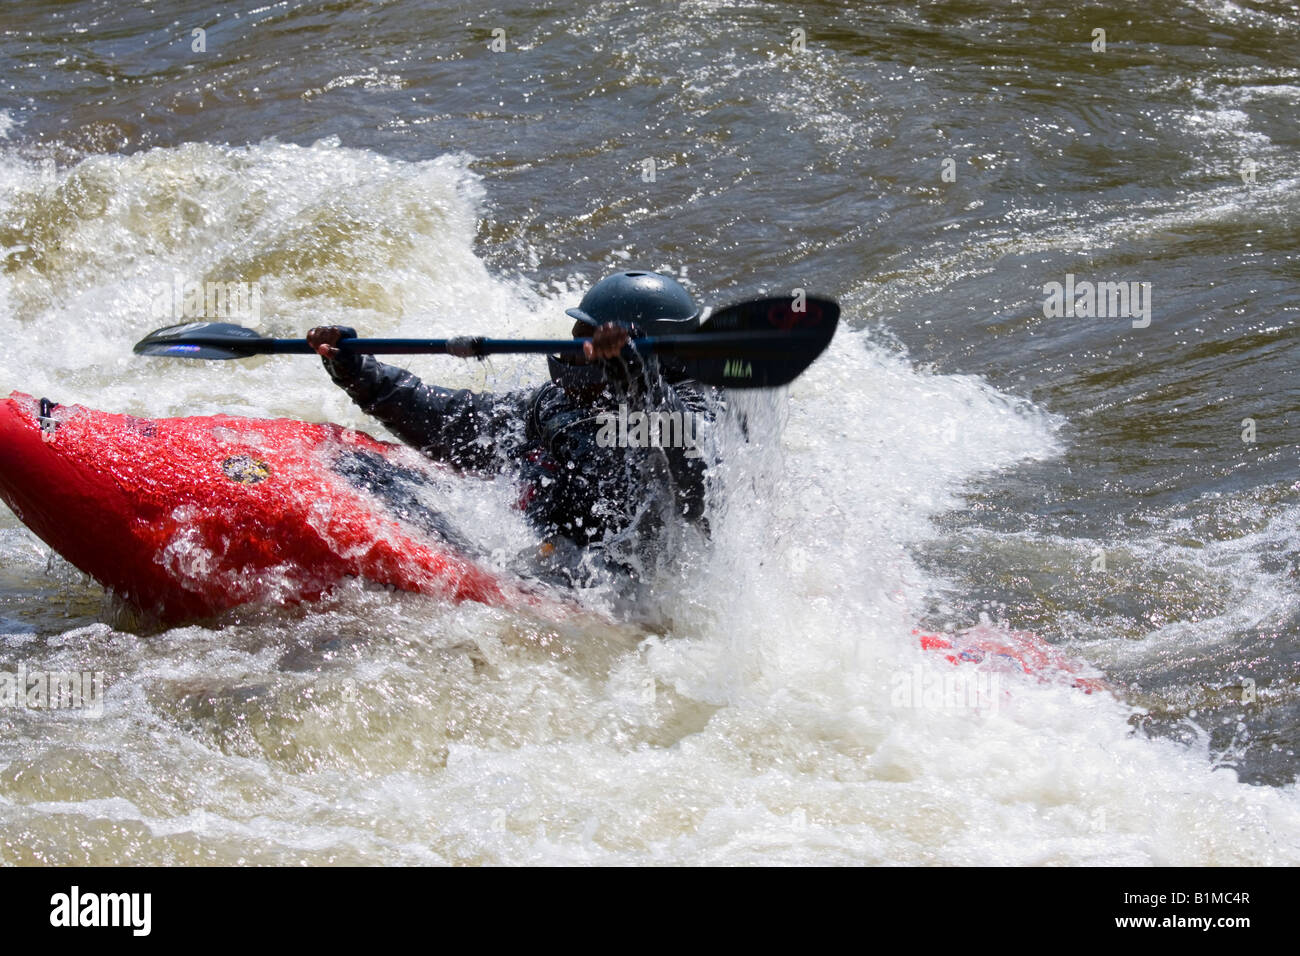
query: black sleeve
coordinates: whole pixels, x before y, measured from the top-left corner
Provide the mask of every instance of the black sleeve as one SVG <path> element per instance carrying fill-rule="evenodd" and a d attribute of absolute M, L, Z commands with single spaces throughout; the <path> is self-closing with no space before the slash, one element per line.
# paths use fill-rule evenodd
<path fill-rule="evenodd" d="M 342 352 L 336 359 L 322 360 L 333 381 L 345 390 L 361 409 L 378 420 L 399 438 L 434 459 L 463 470 L 494 473 L 522 439 L 528 397 L 516 395 L 499 396 L 427 385 L 409 371 L 380 363 L 373 356 Z"/>

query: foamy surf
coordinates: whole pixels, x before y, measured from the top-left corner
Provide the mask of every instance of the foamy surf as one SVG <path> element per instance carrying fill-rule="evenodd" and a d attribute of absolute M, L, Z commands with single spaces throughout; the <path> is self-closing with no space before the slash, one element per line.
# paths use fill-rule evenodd
<path fill-rule="evenodd" d="M 930 595 L 947 586 L 912 555 L 974 479 L 1062 452 L 1059 419 L 974 377 L 927 373 L 862 332 L 847 330 L 787 395 L 749 401 L 754 440 L 728 443 L 714 545 L 668 585 L 671 613 L 655 633 L 589 622 L 566 626 L 507 611 L 347 586 L 315 610 L 237 613 L 223 628 L 185 627 L 146 638 L 95 621 L 95 591 L 54 561 L 55 579 L 42 579 L 39 549 L 6 512 L 0 548 L 20 587 L 44 587 L 62 611 L 0 637 L 11 661 L 108 674 L 103 718 L 69 723 L 38 709 L 4 715 L 0 823 L 25 837 L 0 847 L 5 862 L 371 862 L 1253 864 L 1300 861 L 1300 814 L 1294 788 L 1244 787 L 1201 748 L 1136 733 L 1132 706 L 1113 696 L 1001 674 L 996 709 L 899 697 L 900 680 L 942 678 L 953 665 L 918 646 L 914 629 Z M 154 288 L 176 275 L 259 282 L 266 330 L 285 335 L 322 322 L 343 322 L 376 334 L 562 335 L 567 297 L 494 275 L 473 252 L 483 187 L 460 156 L 412 164 L 324 141 L 308 148 L 269 143 L 241 148 L 198 145 L 88 158 L 42 182 L 40 168 L 10 156 L 3 161 L 5 217 L 25 220 L 23 267 L 0 278 L 0 330 L 14 346 L 0 355 L 0 381 L 60 400 L 149 415 L 231 412 L 337 421 L 374 430 L 310 359 L 174 365 L 130 356 L 129 345 L 150 328 Z M 409 365 L 439 383 L 507 389 L 539 382 L 545 370 L 529 359 L 480 365 L 426 357 Z M 489 539 L 518 531 L 504 490 L 492 487 L 473 516 Z"/>

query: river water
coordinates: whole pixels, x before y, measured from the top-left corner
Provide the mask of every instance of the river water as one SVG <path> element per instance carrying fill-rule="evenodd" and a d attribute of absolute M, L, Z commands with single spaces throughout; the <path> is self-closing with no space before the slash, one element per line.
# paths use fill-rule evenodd
<path fill-rule="evenodd" d="M 708 305 L 801 287 L 841 299 L 845 323 L 828 353 L 784 394 L 750 399 L 768 428 L 729 465 L 742 480 L 716 515 L 715 541 L 663 595 L 660 627 L 557 625 L 510 611 L 348 586 L 317 608 L 245 610 L 211 626 L 134 630 L 90 583 L 4 512 L 0 516 L 0 658 L 4 667 L 105 672 L 103 715 L 0 710 L 0 862 L 621 863 L 1294 863 L 1300 860 L 1300 658 L 1297 319 L 1300 315 L 1300 11 L 1294 5 L 1207 0 L 1131 3 L 493 3 L 377 2 L 135 5 L 79 0 L 7 6 L 0 32 L 0 388 L 148 416 L 232 413 L 335 421 L 378 432 L 309 358 L 189 364 L 135 358 L 129 346 L 153 327 L 156 292 L 180 279 L 256 283 L 263 330 L 285 335 L 337 321 L 376 335 L 566 335 L 564 309 L 605 272 L 637 265 L 675 273 Z M 1113 694 L 1004 677 L 997 708 L 899 706 L 899 681 L 937 678 L 948 664 L 917 649 L 914 626 L 953 631 L 979 623 L 1034 632 L 1105 676 Z M 440 384 L 505 390 L 543 380 L 539 361 L 414 358 L 407 367 Z M 1125 283 L 1131 308 L 1050 314 L 1049 284 Z M 484 484 L 480 522 L 508 528 L 507 489 Z"/>

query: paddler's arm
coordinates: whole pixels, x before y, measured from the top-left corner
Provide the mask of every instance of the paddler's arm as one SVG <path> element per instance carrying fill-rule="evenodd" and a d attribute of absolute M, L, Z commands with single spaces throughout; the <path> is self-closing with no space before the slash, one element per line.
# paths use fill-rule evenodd
<path fill-rule="evenodd" d="M 344 327 L 316 327 L 307 334 L 308 343 L 319 353 L 332 380 L 345 390 L 361 409 L 384 424 L 403 441 L 433 458 L 466 471 L 496 471 L 503 445 L 522 430 L 524 407 L 514 408 L 514 402 L 491 395 L 428 385 L 406 370 L 381 363 L 372 356 L 343 352 L 335 346 L 343 338 L 356 336 L 354 330 Z"/>

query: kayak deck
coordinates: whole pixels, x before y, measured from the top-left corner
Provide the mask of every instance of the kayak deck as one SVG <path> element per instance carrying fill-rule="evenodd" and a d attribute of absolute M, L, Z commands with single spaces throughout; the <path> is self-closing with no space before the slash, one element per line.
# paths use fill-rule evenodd
<path fill-rule="evenodd" d="M 350 576 L 398 589 L 495 605 L 555 604 L 553 599 L 476 561 L 472 549 L 444 516 L 419 499 L 418 489 L 436 468 L 410 450 L 337 425 L 229 416 L 148 419 L 50 403 L 16 392 L 0 403 L 0 498 L 48 545 L 132 606 L 164 623 L 207 617 L 244 603 L 312 600 Z"/>

